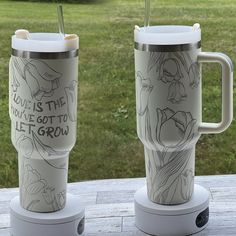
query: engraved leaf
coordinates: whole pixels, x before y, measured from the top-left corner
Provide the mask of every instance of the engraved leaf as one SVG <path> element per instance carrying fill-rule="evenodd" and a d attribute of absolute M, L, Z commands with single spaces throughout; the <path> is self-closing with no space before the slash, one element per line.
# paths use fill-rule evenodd
<path fill-rule="evenodd" d="M 13 56 L 12 60 L 15 73 L 15 75 L 18 79 L 18 77 L 24 78 L 24 76 L 25 78 L 24 73 L 23 69 L 25 64 L 23 59 L 22 58 L 14 57 Z"/>
<path fill-rule="evenodd" d="M 136 75 L 136 77 L 139 89 L 139 101 L 140 99 L 138 110 L 138 114 L 142 116 L 143 115 L 144 115 L 148 107 L 148 102 L 151 91 L 152 91 L 153 87 L 149 78 L 145 78 L 139 70 Z"/>
<path fill-rule="evenodd" d="M 36 205 L 41 201 L 39 200 L 32 200 L 26 207 L 26 209 L 30 211 L 30 210 L 34 210 L 35 209 L 35 205 Z"/>
<path fill-rule="evenodd" d="M 157 175 L 157 179 L 161 182 L 158 183 L 158 189 L 154 194 L 156 199 L 159 199 L 161 194 L 168 189 L 169 189 L 179 175 L 182 173 L 186 166 L 191 155 L 192 151 L 192 149 L 187 149 L 189 150 L 184 150 L 180 152 L 165 165 L 160 169 Z"/>
<path fill-rule="evenodd" d="M 150 118 L 149 111 L 148 108 L 146 113 L 145 120 L 145 141 L 146 139 L 149 143 L 154 144 L 154 142 L 152 136 Z"/>
<path fill-rule="evenodd" d="M 178 59 L 181 63 L 183 66 L 186 72 L 188 72 L 189 65 L 187 65 L 191 63 L 191 60 L 189 63 L 189 61 L 185 59 L 184 54 L 179 52 L 174 52 L 175 57 L 178 58 Z"/>
<path fill-rule="evenodd" d="M 150 69 L 151 71 L 153 67 L 157 65 L 157 63 L 161 56 L 161 53 L 153 52 L 151 52 L 149 58 L 147 70 L 149 73 Z"/>
<path fill-rule="evenodd" d="M 38 74 L 44 79 L 50 81 L 57 79 L 59 79 L 62 75 L 62 74 L 56 71 L 49 66 L 49 65 L 42 61 L 37 60 L 31 60 L 29 63 L 30 66 L 35 68 Z"/>
<path fill-rule="evenodd" d="M 200 70 L 199 65 L 196 61 L 196 63 L 192 63 L 189 69 L 189 84 L 191 88 L 195 88 L 198 87 L 200 80 Z"/>
<path fill-rule="evenodd" d="M 77 110 L 76 103 L 77 85 L 77 81 L 74 80 L 70 83 L 69 87 L 65 87 L 65 91 L 67 102 L 67 108 L 69 119 L 73 122 L 75 122 L 77 118 Z"/>
<path fill-rule="evenodd" d="M 27 82 L 30 88 L 33 93 L 33 94 L 38 92 L 39 91 L 46 92 L 50 92 L 52 89 L 52 85 L 51 81 L 48 80 L 43 77 L 39 72 L 40 72 L 35 65 L 31 64 L 32 63 L 27 63 L 25 67 L 25 74 Z"/>
<path fill-rule="evenodd" d="M 52 204 L 54 200 L 54 194 L 55 188 L 53 188 L 47 187 L 47 189 L 46 187 L 42 193 L 42 195 L 47 204 Z"/>
<path fill-rule="evenodd" d="M 61 192 L 56 195 L 57 203 L 60 209 L 64 207 L 66 202 L 66 191 L 63 191 Z"/>
<path fill-rule="evenodd" d="M 181 174 L 180 178 L 181 182 L 181 193 L 182 197 L 184 200 L 188 200 L 191 196 L 193 191 L 194 181 L 194 174 L 192 170 L 191 169 L 187 169 Z"/>
<path fill-rule="evenodd" d="M 45 162 L 49 165 L 57 169 L 62 169 L 67 170 L 67 168 L 59 166 L 53 163 L 53 160 L 47 159 L 51 156 L 62 156 L 67 154 L 69 152 L 65 151 L 57 151 L 55 150 L 51 147 L 50 146 L 45 144 L 38 138 L 36 134 L 32 131 L 33 141 L 35 145 L 36 149 Z"/>
<path fill-rule="evenodd" d="M 24 65 L 24 74 L 26 82 L 31 92 L 32 97 L 39 101 L 45 96 L 45 97 L 49 97 L 53 95 L 53 90 L 57 89 L 59 86 L 59 79 L 62 75 L 61 73 L 57 72 L 54 70 L 48 65 L 46 63 L 39 60 L 32 60 Z"/>
<path fill-rule="evenodd" d="M 30 158 L 34 150 L 33 141 L 32 142 L 31 138 L 27 137 L 27 136 L 22 134 L 19 138 L 18 137 L 17 143 L 16 143 L 19 148 L 19 149 L 26 158 Z"/>
<path fill-rule="evenodd" d="M 26 191 L 31 194 L 36 194 L 40 192 L 41 190 L 42 192 L 42 189 L 46 186 L 46 182 L 44 180 L 40 180 L 36 182 L 34 182 L 32 183 L 27 186 Z"/>
<path fill-rule="evenodd" d="M 178 186 L 179 182 L 179 178 L 177 178 L 169 188 L 164 192 L 165 196 L 163 200 L 161 200 L 165 202 L 165 204 L 171 204 L 173 201 L 174 197 L 178 197 L 176 196 L 177 194 Z"/>

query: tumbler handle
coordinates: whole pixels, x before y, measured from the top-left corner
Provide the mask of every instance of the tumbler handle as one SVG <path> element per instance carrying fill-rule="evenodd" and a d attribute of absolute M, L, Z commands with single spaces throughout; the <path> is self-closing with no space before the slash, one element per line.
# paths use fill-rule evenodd
<path fill-rule="evenodd" d="M 222 115 L 221 122 L 219 123 L 200 123 L 198 130 L 201 133 L 220 133 L 227 129 L 229 126 L 233 118 L 233 64 L 231 60 L 227 55 L 220 53 L 204 52 L 200 52 L 198 55 L 198 62 L 202 63 L 203 62 L 213 62 L 218 63 L 221 65 L 222 71 Z"/>

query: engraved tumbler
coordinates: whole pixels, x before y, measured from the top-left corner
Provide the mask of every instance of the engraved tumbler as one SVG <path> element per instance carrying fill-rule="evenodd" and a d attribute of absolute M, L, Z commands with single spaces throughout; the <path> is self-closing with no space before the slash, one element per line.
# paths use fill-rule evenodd
<path fill-rule="evenodd" d="M 12 53 L 9 66 L 9 110 L 11 121 L 11 136 L 12 142 L 18 153 L 19 171 L 20 202 L 22 207 L 30 211 L 39 212 L 53 212 L 64 208 L 66 201 L 66 193 L 69 153 L 75 144 L 76 138 L 77 104 L 78 64 L 78 37 L 76 37 L 66 40 L 58 33 L 30 33 L 28 39 L 22 39 L 12 36 Z"/>

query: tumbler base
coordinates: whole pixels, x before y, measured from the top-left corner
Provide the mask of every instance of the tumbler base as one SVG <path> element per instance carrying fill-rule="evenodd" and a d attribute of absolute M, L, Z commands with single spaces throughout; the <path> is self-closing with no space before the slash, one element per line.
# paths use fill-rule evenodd
<path fill-rule="evenodd" d="M 50 213 L 38 213 L 25 210 L 20 205 L 19 197 L 15 197 L 10 204 L 10 231 L 12 236 L 76 236 L 83 235 L 84 229 L 84 223 L 85 211 L 84 207 L 80 204 L 80 197 L 68 194 L 67 197 L 67 202 L 65 208 L 59 211 L 54 212 Z"/>
<path fill-rule="evenodd" d="M 151 235 L 170 236 L 181 236 L 190 235 L 198 232 L 203 230 L 207 226 L 209 217 L 209 203 L 210 193 L 204 188 L 198 185 L 194 185 L 194 192 L 192 198 L 187 203 L 176 205 L 162 205 L 154 203 L 148 199 L 146 186 L 142 188 L 136 192 L 134 197 L 135 201 L 135 219 L 136 227 L 142 231 L 146 233 Z"/>

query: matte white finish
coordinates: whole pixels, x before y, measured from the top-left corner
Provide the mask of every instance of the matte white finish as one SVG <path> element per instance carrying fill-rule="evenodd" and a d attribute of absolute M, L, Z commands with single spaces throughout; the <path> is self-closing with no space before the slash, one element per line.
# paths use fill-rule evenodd
<path fill-rule="evenodd" d="M 51 213 L 41 213 L 31 212 L 24 209 L 20 206 L 19 197 L 15 197 L 11 202 L 10 207 L 11 232 L 13 236 L 43 236 L 41 235 L 50 236 L 75 236 L 82 235 L 83 231 L 84 223 L 84 217 L 85 211 L 80 199 L 78 196 L 68 194 L 67 199 L 67 203 L 65 208 L 59 211 Z M 82 230 L 79 235 L 78 230 Z"/>
<path fill-rule="evenodd" d="M 63 58 L 30 58 L 12 55 L 9 64 L 9 113 L 11 120 L 11 134 L 12 142 L 18 153 L 20 197 L 21 206 L 29 211 L 40 212 L 50 212 L 61 210 L 66 205 L 66 189 L 68 170 L 69 153 L 73 147 L 76 141 L 77 104 L 78 70 L 78 57 L 76 52 L 73 57 Z M 44 52 L 49 53 L 54 51 L 56 56 L 61 52 L 70 50 L 77 51 L 78 45 L 78 37 L 75 35 L 68 36 L 65 41 L 60 34 L 54 33 L 33 33 L 29 35 L 29 39 L 20 39 L 15 36 L 12 37 L 12 45 L 13 49 L 37 52 Z M 61 53 L 70 55 L 74 53 Z"/>
<path fill-rule="evenodd" d="M 191 43 L 195 43 L 201 40 L 201 31 L 200 27 L 196 28 L 191 26 L 175 25 L 166 25 L 162 26 L 158 26 L 140 27 L 141 28 L 135 27 L 134 34 L 134 38 L 135 42 L 146 44 L 161 45 L 187 44 Z"/>
<path fill-rule="evenodd" d="M 72 38 L 68 40 L 65 40 L 61 38 L 61 34 L 57 33 L 30 33 L 29 36 L 29 40 L 18 38 L 14 35 L 13 37 L 12 35 L 12 48 L 25 51 L 42 52 L 62 52 L 77 49 L 79 44 L 79 38 L 77 37 L 70 37 Z"/>
<path fill-rule="evenodd" d="M 226 130 L 230 125 L 232 121 L 233 117 L 233 64 L 231 60 L 227 55 L 220 53 L 204 52 L 202 52 L 198 54 L 198 62 L 213 62 L 218 63 L 221 65 L 222 69 L 222 119 L 220 123 L 204 123 L 200 124 L 199 128 L 199 132 L 202 133 L 220 133 Z"/>
<path fill-rule="evenodd" d="M 144 146 L 148 196 L 150 200 L 159 204 L 182 204 L 188 201 L 191 197 L 193 192 L 195 167 L 195 145 L 200 137 L 201 133 L 218 133 L 223 131 L 230 125 L 233 115 L 233 68 L 231 60 L 225 55 L 220 53 L 202 53 L 200 44 L 201 36 L 200 25 L 196 23 L 193 27 L 187 26 L 157 26 L 142 28 L 135 27 L 134 36 L 135 46 L 135 69 L 137 128 L 137 134 Z M 202 123 L 202 89 L 201 66 L 200 62 L 219 62 L 222 66 L 222 119 L 221 123 Z"/>
<path fill-rule="evenodd" d="M 150 48 L 143 49 L 135 44 L 135 70 L 137 125 L 137 130 L 138 136 L 144 146 L 148 196 L 150 200 L 159 204 L 182 204 L 188 201 L 192 196 L 194 184 L 195 154 L 195 146 L 200 136 L 198 129 L 199 125 L 202 121 L 201 80 L 201 69 L 197 57 L 201 50 L 199 42 L 200 40 L 200 30 L 199 25 L 195 31 L 193 27 L 185 26 L 159 26 L 153 28 L 152 33 L 156 41 L 155 44 L 159 46 L 162 38 L 165 42 L 165 46 L 157 47 L 152 52 Z M 180 46 L 185 43 L 188 38 L 189 48 L 185 49 Z M 171 47 L 171 40 L 175 42 L 178 46 Z M 150 33 L 142 32 L 148 37 Z M 194 36 L 197 31 L 199 38 Z M 175 39 L 175 35 L 179 35 L 179 38 Z"/>
<path fill-rule="evenodd" d="M 171 236 L 181 236 L 193 234 L 203 230 L 207 225 L 207 224 L 200 228 L 196 226 L 196 219 L 199 214 L 203 211 L 208 208 L 209 204 L 209 192 L 205 189 L 199 185 L 195 185 L 194 193 L 192 199 L 186 203 L 173 206 L 163 205 L 157 204 L 150 201 L 147 196 L 146 186 L 137 191 L 134 197 L 135 199 L 135 222 L 137 227 L 144 232 L 152 235 Z"/>

